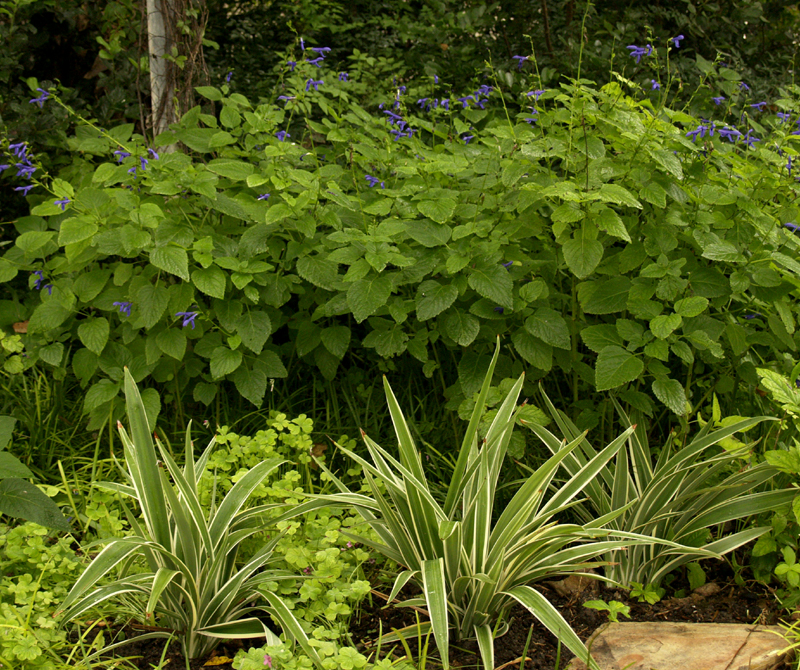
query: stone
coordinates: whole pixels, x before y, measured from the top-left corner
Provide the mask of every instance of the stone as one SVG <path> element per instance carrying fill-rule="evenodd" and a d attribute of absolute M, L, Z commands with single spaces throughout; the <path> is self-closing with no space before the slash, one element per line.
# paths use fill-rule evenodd
<path fill-rule="evenodd" d="M 601 670 L 775 670 L 783 665 L 787 655 L 781 653 L 788 645 L 780 627 L 738 624 L 648 622 L 631 622 L 627 623 L 610 623 L 598 629 L 587 641 L 591 654 Z M 586 664 L 576 658 L 571 661 L 568 670 L 587 670 Z"/>

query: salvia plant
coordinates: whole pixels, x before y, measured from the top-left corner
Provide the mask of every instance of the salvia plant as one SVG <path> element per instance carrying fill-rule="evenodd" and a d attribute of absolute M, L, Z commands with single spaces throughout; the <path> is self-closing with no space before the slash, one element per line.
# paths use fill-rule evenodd
<path fill-rule="evenodd" d="M 32 213 L 15 221 L 17 237 L 0 260 L 0 277 L 15 298 L 0 305 L 0 322 L 27 321 L 25 366 L 42 362 L 60 376 L 71 371 L 87 389 L 85 407 L 93 427 L 121 411 L 122 369 L 127 364 L 137 382 L 148 379 L 209 404 L 224 381 L 259 407 L 273 379 L 283 377 L 295 357 L 333 380 L 344 358 L 354 352 L 386 367 L 396 357 L 416 361 L 427 376 L 452 359 L 460 382 L 452 393 L 469 399 L 479 390 L 496 334 L 507 334 L 514 345 L 503 361 L 534 379 L 549 373 L 565 399 L 572 400 L 584 428 L 599 422 L 591 392 L 613 390 L 626 405 L 651 414 L 657 401 L 682 416 L 712 384 L 724 399 L 741 383 L 757 384 L 756 364 L 797 350 L 795 284 L 800 271 L 795 207 L 795 87 L 773 101 L 756 100 L 737 72 L 698 58 L 702 78 L 688 107 L 708 106 L 706 121 L 681 110 L 668 60 L 680 38 L 631 51 L 635 67 L 648 71 L 646 86 L 624 77 L 598 88 L 582 78 L 545 89 L 535 75 L 535 59 L 527 54 L 488 73 L 488 81 L 460 94 L 449 90 L 445 75 L 415 82 L 386 78 L 382 104 L 364 107 L 368 59 L 355 59 L 348 71 L 330 69 L 327 47 L 302 44 L 286 54 L 276 98 L 255 104 L 228 82 L 197 89 L 209 106 L 192 108 L 171 130 L 148 143 L 128 124 L 105 130 L 82 120 L 71 140 L 75 163 L 55 176 L 44 175 L 33 147 L 23 139 L 2 145 L 11 187 L 30 198 Z M 32 82 L 35 107 L 63 104 L 57 93 Z M 156 388 L 146 388 L 142 397 L 152 416 L 164 400 Z"/>
<path fill-rule="evenodd" d="M 125 391 L 131 434 L 119 425 L 126 466 L 122 471 L 125 483 L 105 482 L 103 486 L 133 501 L 139 509 L 141 519 L 126 505 L 125 510 L 132 532 L 122 537 L 99 541 L 106 544 L 75 583 L 60 607 L 66 622 L 109 600 L 138 596 L 141 622 L 157 623 L 162 630 L 152 635 L 179 636 L 187 662 L 210 652 L 220 638 L 266 637 L 271 643 L 279 643 L 277 636 L 255 614 L 267 613 L 279 622 L 288 636 L 300 643 L 308 657 L 320 661 L 299 624 L 283 600 L 271 591 L 258 592 L 261 585 L 295 577 L 293 573 L 269 568 L 279 535 L 269 538 L 240 565 L 238 551 L 244 541 L 261 530 L 263 506 L 242 510 L 249 496 L 282 461 L 276 458 L 262 461 L 242 476 L 220 501 L 213 500 L 209 509 L 202 506 L 197 495 L 198 481 L 214 443 L 213 438 L 199 459 L 195 459 L 191 437 L 187 429 L 185 444 L 185 465 L 181 469 L 159 441 L 157 453 L 144 407 L 130 371 L 125 370 Z M 116 571 L 117 578 L 99 585 L 104 578 Z M 267 606 L 253 604 L 264 597 Z"/>
<path fill-rule="evenodd" d="M 763 490 L 779 471 L 767 462 L 751 466 L 742 463 L 741 457 L 748 454 L 747 444 L 731 440 L 733 434 L 742 433 L 768 418 L 727 417 L 733 420 L 720 422 L 718 416 L 707 422 L 689 442 L 674 450 L 671 441 L 654 452 L 647 438 L 646 422 L 633 426 L 621 407 L 617 405 L 623 423 L 630 427 L 624 438 L 625 444 L 586 487 L 587 498 L 574 508 L 587 523 L 600 516 L 618 513 L 608 527 L 648 536 L 653 542 L 610 551 L 607 555 L 606 577 L 628 588 L 635 583 L 647 585 L 657 589 L 666 576 L 680 566 L 710 554 L 723 555 L 765 534 L 770 527 L 753 527 L 712 538 L 709 529 L 787 506 L 797 495 L 796 489 Z M 570 478 L 581 472 L 600 452 L 563 412 L 557 410 L 545 394 L 545 401 L 564 439 L 580 446 L 566 454 L 560 465 Z M 525 422 L 554 455 L 566 450 L 565 443 L 545 428 L 532 422 Z M 730 449 L 719 447 L 728 440 Z M 714 429 L 716 423 L 723 423 L 724 427 Z"/>
<path fill-rule="evenodd" d="M 499 341 L 462 443 L 444 501 L 435 498 L 407 423 L 387 381 L 383 384 L 399 447 L 399 460 L 363 434 L 372 463 L 347 449 L 342 449 L 363 467 L 371 495 L 354 493 L 326 469 L 342 493 L 318 496 L 286 514 L 291 516 L 334 502 L 354 507 L 380 540 L 356 535 L 352 536 L 405 568 L 396 578 L 390 600 L 411 580 L 421 588 L 422 596 L 404 601 L 405 605 L 425 606 L 430 614 L 430 624 L 420 624 L 415 628 L 433 631 L 444 668 L 449 668 L 449 640 L 477 639 L 484 668 L 494 668 L 494 639 L 508 630 L 510 609 L 518 602 L 525 607 L 572 651 L 594 667 L 585 647 L 555 607 L 530 584 L 559 575 L 566 575 L 598 565 L 598 557 L 648 540 L 637 534 L 609 529 L 608 525 L 621 511 L 601 515 L 584 525 L 558 522 L 560 513 L 578 504 L 576 499 L 621 448 L 634 429 L 629 428 L 551 494 L 547 491 L 562 462 L 581 444 L 583 436 L 573 440 L 526 479 L 502 512 L 494 507 L 500 472 L 516 420 L 517 400 L 524 380 L 521 376 L 503 401 L 485 435 L 479 437 L 478 428 L 500 350 Z"/>

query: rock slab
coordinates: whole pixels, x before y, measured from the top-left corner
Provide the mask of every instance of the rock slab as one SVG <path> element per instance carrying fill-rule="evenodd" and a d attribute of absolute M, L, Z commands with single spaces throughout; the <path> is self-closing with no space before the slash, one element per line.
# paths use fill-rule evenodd
<path fill-rule="evenodd" d="M 783 667 L 787 655 L 779 653 L 790 644 L 782 637 L 781 627 L 737 624 L 681 623 L 659 622 L 611 623 L 598 629 L 586 643 L 600 670 L 774 670 Z M 586 664 L 576 658 L 568 665 L 568 670 L 587 670 Z"/>

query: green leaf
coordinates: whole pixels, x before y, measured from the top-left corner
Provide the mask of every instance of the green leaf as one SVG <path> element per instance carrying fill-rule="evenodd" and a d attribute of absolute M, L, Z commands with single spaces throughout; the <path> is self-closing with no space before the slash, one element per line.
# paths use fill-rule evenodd
<path fill-rule="evenodd" d="M 234 373 L 232 377 L 234 383 L 239 393 L 246 399 L 259 409 L 262 405 L 267 386 L 267 378 L 264 372 L 260 369 L 256 368 L 249 370 L 246 365 L 241 365 Z"/>
<path fill-rule="evenodd" d="M 678 415 L 685 415 L 687 411 L 687 402 L 683 387 L 678 381 L 670 379 L 656 379 L 652 385 L 652 389 L 656 397 L 673 412 Z"/>
<path fill-rule="evenodd" d="M 109 337 L 110 329 L 109 322 L 103 317 L 86 320 L 78 327 L 78 337 L 85 347 L 98 355 L 102 354 Z"/>
<path fill-rule="evenodd" d="M 435 281 L 430 280 L 421 283 L 419 287 L 416 298 L 416 310 L 419 321 L 424 321 L 436 316 L 450 307 L 458 296 L 458 289 L 452 284 L 442 285 Z"/>
<path fill-rule="evenodd" d="M 358 324 L 376 312 L 385 305 L 392 293 L 393 284 L 390 278 L 385 275 L 373 275 L 352 283 L 347 293 L 347 302 Z"/>
<path fill-rule="evenodd" d="M 525 360 L 536 368 L 548 372 L 552 367 L 552 349 L 551 345 L 543 343 L 540 339 L 531 335 L 521 328 L 512 334 L 512 342 L 516 350 Z"/>
<path fill-rule="evenodd" d="M 222 100 L 222 94 L 217 88 L 210 86 L 198 86 L 194 88 L 198 94 L 212 101 L 218 101 Z"/>
<path fill-rule="evenodd" d="M 55 530 L 70 531 L 70 525 L 55 503 L 34 485 L 21 479 L 11 479 L 0 480 L 0 513 L 16 518 L 21 518 Z"/>
<path fill-rule="evenodd" d="M 272 332 L 272 325 L 269 316 L 266 312 L 259 310 L 250 310 L 244 312 L 237 320 L 236 331 L 241 338 L 242 342 L 245 346 L 256 354 L 260 354 L 265 344 Z"/>
<path fill-rule="evenodd" d="M 465 396 L 469 399 L 480 390 L 489 369 L 492 360 L 490 356 L 483 355 L 465 351 L 458 365 L 458 378 Z"/>
<path fill-rule="evenodd" d="M 40 332 L 59 327 L 72 315 L 72 311 L 68 309 L 54 299 L 50 299 L 36 307 L 28 323 L 28 333 Z"/>
<path fill-rule="evenodd" d="M 199 382 L 194 386 L 193 393 L 193 399 L 198 402 L 201 402 L 207 406 L 211 403 L 217 392 L 217 385 L 204 382 Z"/>
<path fill-rule="evenodd" d="M 218 131 L 213 133 L 208 142 L 208 148 L 209 150 L 226 146 L 236 143 L 236 139 L 229 133 L 225 131 Z"/>
<path fill-rule="evenodd" d="M 32 472 L 17 458 L 6 451 L 0 451 L 0 479 L 21 478 L 25 479 L 34 477 Z"/>
<path fill-rule="evenodd" d="M 588 327 L 583 329 L 580 334 L 587 347 L 593 351 L 598 353 L 608 346 L 616 345 L 621 346 L 623 341 L 618 332 L 616 326 L 609 324 L 603 324 Z"/>
<path fill-rule="evenodd" d="M 596 269 L 603 257 L 604 247 L 596 238 L 597 233 L 591 226 L 585 225 L 575 233 L 575 237 L 564 243 L 562 250 L 566 264 L 572 273 L 580 279 L 586 278 Z"/>
<path fill-rule="evenodd" d="M 64 352 L 64 345 L 60 341 L 40 348 L 39 351 L 39 355 L 42 360 L 47 363 L 54 366 L 60 366 Z"/>
<path fill-rule="evenodd" d="M 248 162 L 225 158 L 211 160 L 207 165 L 207 169 L 219 175 L 235 181 L 243 181 L 254 172 L 254 166 Z"/>
<path fill-rule="evenodd" d="M 216 380 L 237 370 L 241 364 L 243 359 L 242 353 L 236 350 L 232 350 L 227 347 L 221 346 L 214 349 L 210 361 L 210 367 L 212 378 Z"/>
<path fill-rule="evenodd" d="M 634 380 L 644 371 L 644 363 L 631 353 L 619 346 L 608 346 L 598 354 L 595 369 L 595 381 L 597 390 L 602 391 L 617 387 Z"/>
<path fill-rule="evenodd" d="M 167 328 L 158 334 L 156 338 L 156 342 L 160 350 L 167 355 L 179 361 L 183 359 L 185 353 L 187 341 L 182 329 L 174 328 Z"/>
<path fill-rule="evenodd" d="M 642 205 L 628 190 L 621 186 L 614 184 L 603 184 L 598 193 L 599 199 L 616 204 L 642 209 Z"/>
<path fill-rule="evenodd" d="M 189 282 L 188 261 L 188 256 L 185 249 L 175 246 L 166 246 L 157 248 L 150 252 L 150 261 L 154 266 L 179 277 L 185 281 Z"/>
<path fill-rule="evenodd" d="M 363 340 L 363 346 L 374 348 L 379 355 L 384 358 L 390 358 L 404 352 L 407 347 L 408 336 L 399 324 L 395 324 L 391 329 L 380 331 L 371 331 Z"/>
<path fill-rule="evenodd" d="M 59 234 L 59 245 L 63 246 L 80 242 L 93 236 L 99 228 L 96 224 L 81 217 L 74 217 L 61 223 Z"/>
<path fill-rule="evenodd" d="M 629 234 L 620 216 L 611 208 L 603 206 L 598 211 L 593 221 L 600 229 L 613 236 L 624 240 L 627 242 L 632 242 Z"/>
<path fill-rule="evenodd" d="M 567 350 L 571 348 L 571 343 L 569 329 L 567 324 L 561 314 L 552 309 L 543 307 L 539 309 L 525 321 L 525 328 L 530 334 L 555 347 Z"/>
<path fill-rule="evenodd" d="M 430 248 L 447 244 L 451 237 L 452 233 L 451 228 L 445 225 L 440 225 L 428 220 L 415 220 L 407 222 L 406 226 L 408 234 L 417 242 L 425 247 Z"/>
<path fill-rule="evenodd" d="M 288 372 L 283 364 L 277 354 L 272 351 L 266 350 L 260 354 L 254 366 L 262 370 L 268 378 L 284 378 L 288 376 Z"/>
<path fill-rule="evenodd" d="M 224 299 L 226 284 L 226 275 L 216 264 L 204 269 L 198 269 L 192 272 L 191 277 L 193 283 L 197 289 L 209 296 L 220 299 Z"/>
<path fill-rule="evenodd" d="M 468 285 L 483 297 L 506 309 L 513 309 L 513 299 L 512 295 L 513 283 L 509 272 L 501 265 L 488 264 L 484 263 L 479 265 L 471 272 L 468 278 Z"/>
<path fill-rule="evenodd" d="M 470 314 L 457 310 L 447 316 L 444 326 L 445 333 L 459 345 L 465 347 L 470 345 L 475 339 L 480 329 L 480 323 L 478 319 Z"/>
<path fill-rule="evenodd" d="M 669 315 L 661 315 L 656 317 L 650 321 L 650 330 L 658 339 L 665 339 L 677 328 L 681 325 L 682 321 L 680 314 L 671 314 Z"/>
<path fill-rule="evenodd" d="M 334 326 L 323 329 L 320 335 L 322 343 L 327 350 L 338 359 L 343 358 L 349 347 L 351 336 L 351 332 L 349 328 L 345 326 Z"/>
<path fill-rule="evenodd" d="M 674 306 L 675 312 L 683 317 L 689 318 L 698 316 L 705 310 L 709 303 L 707 298 L 697 296 L 693 296 L 676 301 Z"/>
<path fill-rule="evenodd" d="M 16 422 L 16 418 L 9 416 L 0 416 L 0 450 L 6 449 L 11 439 L 14 425 Z"/>
<path fill-rule="evenodd" d="M 113 399 L 118 395 L 120 388 L 120 384 L 107 379 L 103 379 L 92 386 L 88 391 L 84 400 L 84 411 L 88 413 Z"/>
<path fill-rule="evenodd" d="M 322 258 L 309 256 L 305 256 L 297 260 L 296 266 L 297 272 L 302 278 L 319 287 L 328 290 L 334 290 L 335 283 L 339 280 L 338 269 L 337 264 Z"/>
<path fill-rule="evenodd" d="M 148 283 L 141 287 L 137 293 L 136 302 L 137 309 L 143 322 L 148 330 L 160 321 L 167 307 L 169 300 L 169 295 L 167 289 L 159 283 L 154 285 Z"/>
<path fill-rule="evenodd" d="M 588 314 L 607 314 L 625 311 L 631 287 L 631 282 L 627 277 L 621 276 L 602 282 L 594 282 L 594 289 L 587 299 L 580 301 L 584 312 Z"/>
<path fill-rule="evenodd" d="M 456 206 L 456 202 L 449 198 L 440 198 L 442 199 L 421 201 L 417 204 L 417 208 L 421 214 L 441 224 L 443 224 L 451 218 L 454 212 Z"/>

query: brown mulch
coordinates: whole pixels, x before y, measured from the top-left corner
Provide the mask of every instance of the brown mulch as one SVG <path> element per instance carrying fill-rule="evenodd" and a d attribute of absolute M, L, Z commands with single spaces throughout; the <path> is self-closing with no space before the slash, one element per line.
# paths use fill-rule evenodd
<path fill-rule="evenodd" d="M 586 639 L 598 627 L 608 621 L 606 613 L 583 607 L 584 601 L 599 599 L 606 601 L 617 600 L 631 607 L 630 620 L 620 615 L 620 621 L 651 621 L 777 624 L 780 618 L 788 618 L 767 586 L 750 580 L 742 586 L 736 584 L 731 570 L 724 561 L 704 563 L 709 582 L 715 585 L 704 591 L 720 590 L 706 595 L 695 593 L 682 598 L 668 597 L 653 605 L 630 600 L 626 591 L 607 589 L 601 584 L 566 597 L 557 594 L 551 587 L 540 585 L 536 587 L 556 606 L 581 639 Z M 559 647 L 557 640 L 522 607 L 514 607 L 509 631 L 495 642 L 495 666 L 505 666 L 511 670 L 562 670 L 572 655 L 566 648 Z M 351 622 L 351 636 L 363 653 L 369 654 L 380 629 L 387 633 L 394 628 L 402 628 L 416 623 L 415 613 L 410 609 L 387 606 L 381 598 L 374 596 L 364 601 Z M 164 640 L 148 640 L 138 644 L 134 639 L 116 655 L 121 656 L 139 656 L 133 663 L 135 667 L 148 670 L 158 665 L 164 648 Z M 450 659 L 454 667 L 481 668 L 476 644 L 465 643 L 451 646 Z M 239 648 L 259 647 L 264 642 L 257 640 L 222 642 L 214 653 L 217 658 L 225 656 L 231 659 Z M 180 670 L 186 667 L 179 644 L 173 643 L 167 653 L 167 669 Z M 209 659 L 201 659 L 190 664 L 191 670 L 203 668 Z M 520 660 L 530 633 L 527 660 L 523 667 Z M 689 593 L 687 585 L 679 579 L 672 587 Z M 419 654 L 415 639 L 408 642 L 415 659 Z M 429 658 L 428 667 L 435 669 L 440 667 L 434 658 Z M 403 649 L 399 644 L 394 647 L 394 655 L 403 655 Z M 389 652 L 390 645 L 383 644 L 381 658 Z M 229 670 L 230 662 L 211 666 Z M 431 639 L 429 655 L 435 656 L 435 647 Z"/>

